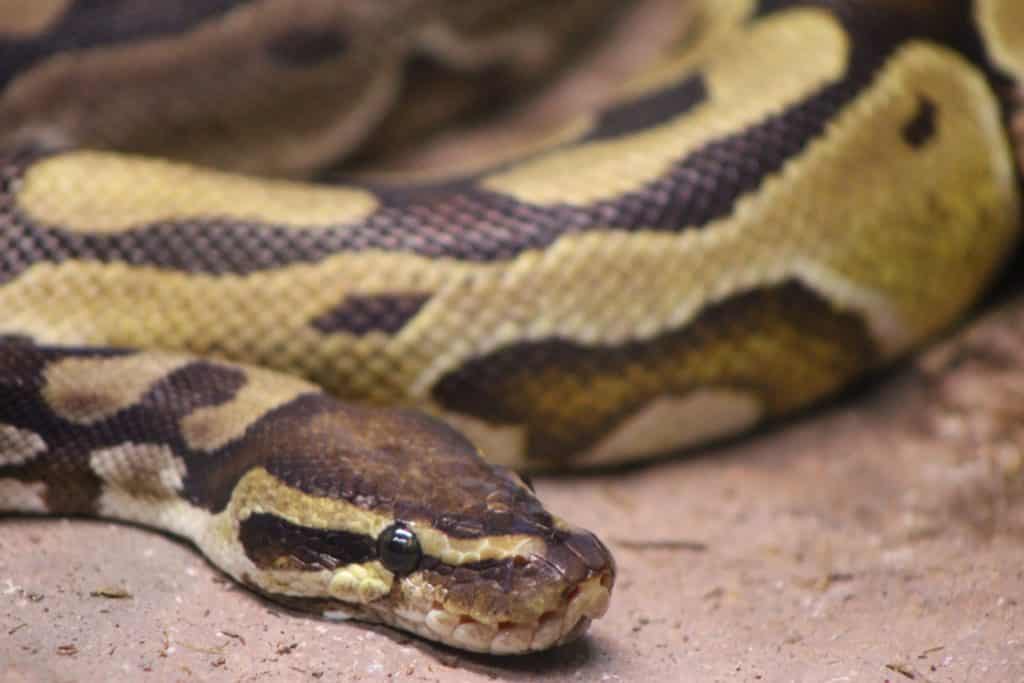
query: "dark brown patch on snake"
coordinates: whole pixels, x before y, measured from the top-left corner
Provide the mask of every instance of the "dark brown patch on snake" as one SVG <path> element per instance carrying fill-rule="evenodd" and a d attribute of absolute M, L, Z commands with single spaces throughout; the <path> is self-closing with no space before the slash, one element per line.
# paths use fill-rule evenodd
<path fill-rule="evenodd" d="M 335 28 L 325 29 L 305 27 L 294 28 L 281 35 L 267 46 L 267 54 L 276 61 L 286 66 L 309 67 L 343 55 L 348 47 L 348 40 Z"/>
<path fill-rule="evenodd" d="M 902 128 L 901 133 L 904 140 L 913 148 L 918 148 L 922 146 L 935 135 L 937 111 L 935 103 L 928 98 L 919 95 L 917 107 L 913 116 Z"/>
<path fill-rule="evenodd" d="M 583 452 L 658 396 L 683 396 L 700 387 L 739 388 L 760 397 L 769 416 L 779 414 L 817 398 L 873 365 L 880 356 L 861 317 L 838 309 L 796 280 L 774 286 L 738 295 L 708 307 L 686 326 L 651 339 L 610 347 L 589 347 L 558 339 L 515 344 L 468 363 L 440 379 L 432 394 L 443 407 L 499 424 L 525 425 L 528 431 L 527 455 L 556 461 L 567 454 Z"/>
<path fill-rule="evenodd" d="M 470 538 L 499 534 L 551 535 L 554 519 L 513 474 L 486 464 L 466 438 L 444 423 L 414 411 L 343 404 L 324 394 L 303 396 L 263 417 L 246 432 L 245 436 L 213 454 L 189 459 L 183 495 L 194 503 L 215 512 L 223 510 L 242 475 L 259 465 L 284 484 L 310 495 L 342 500 L 405 521 L 422 520 L 449 535 Z M 501 506 L 492 505 L 500 497 Z"/>
<path fill-rule="evenodd" d="M 611 107 L 602 112 L 591 129 L 583 139 L 587 141 L 612 138 L 655 126 L 685 114 L 706 100 L 707 94 L 706 84 L 700 74 L 696 74 L 671 87 L 658 90 L 647 96 Z"/>
<path fill-rule="evenodd" d="M 359 336 L 372 332 L 397 333 L 413 318 L 430 298 L 430 294 L 410 293 L 398 293 L 394 294 L 364 295 L 348 295 L 341 304 L 313 320 L 311 324 L 315 329 L 324 334 L 344 332 Z"/>
<path fill-rule="evenodd" d="M 376 539 L 364 535 L 341 531 L 298 526 L 272 514 L 254 513 L 239 524 L 239 539 L 248 557 L 261 569 L 279 569 L 307 571 L 330 570 L 352 563 L 366 562 L 376 557 Z"/>

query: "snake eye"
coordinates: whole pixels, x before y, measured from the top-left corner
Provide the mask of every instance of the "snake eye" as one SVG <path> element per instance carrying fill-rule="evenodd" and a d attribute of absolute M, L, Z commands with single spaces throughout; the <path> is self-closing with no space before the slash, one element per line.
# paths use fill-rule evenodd
<path fill-rule="evenodd" d="M 409 574 L 416 569 L 422 557 L 422 553 L 418 539 L 413 531 L 401 522 L 395 522 L 383 530 L 378 538 L 378 556 L 383 565 L 390 571 L 399 575 Z"/>

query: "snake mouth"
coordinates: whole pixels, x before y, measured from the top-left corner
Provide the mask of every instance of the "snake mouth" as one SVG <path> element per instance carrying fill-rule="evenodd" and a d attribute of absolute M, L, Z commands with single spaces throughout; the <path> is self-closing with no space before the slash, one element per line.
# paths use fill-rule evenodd
<path fill-rule="evenodd" d="M 412 630 L 426 637 L 461 649 L 490 654 L 520 654 L 544 650 L 573 640 L 584 634 L 593 620 L 603 616 L 607 609 L 616 574 L 615 562 L 607 548 L 590 532 L 573 528 L 559 521 L 559 528 L 546 540 L 544 552 L 523 557 L 519 556 L 505 566 L 507 572 L 494 574 L 485 568 L 476 580 L 469 575 L 465 584 L 467 590 L 461 590 L 458 578 L 439 594 L 444 598 L 430 604 Z"/>
<path fill-rule="evenodd" d="M 593 620 L 603 616 L 608 606 L 614 577 L 609 571 L 591 577 L 569 589 L 558 606 L 542 613 L 538 618 L 524 622 L 508 621 L 484 622 L 464 614 L 455 614 L 447 610 L 439 603 L 417 618 L 407 614 L 401 616 L 402 626 L 423 636 L 461 649 L 490 654 L 523 654 L 546 649 L 575 640 L 585 633 Z"/>

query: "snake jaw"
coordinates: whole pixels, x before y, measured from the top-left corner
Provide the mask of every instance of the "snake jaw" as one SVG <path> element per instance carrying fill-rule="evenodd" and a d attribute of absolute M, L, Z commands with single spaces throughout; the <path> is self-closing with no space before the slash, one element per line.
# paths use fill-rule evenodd
<path fill-rule="evenodd" d="M 538 605 L 539 612 L 533 615 L 485 613 L 467 613 L 448 600 L 437 600 L 424 607 L 407 604 L 403 607 L 383 602 L 371 606 L 376 620 L 417 634 L 425 638 L 465 650 L 498 655 L 523 654 L 543 650 L 575 640 L 585 634 L 593 620 L 602 617 L 608 608 L 615 573 L 611 569 L 591 574 L 583 581 L 565 588 L 554 597 L 554 601 Z M 530 596 L 520 596 L 527 603 L 531 602 Z M 422 586 L 418 586 L 414 592 L 421 592 Z M 413 604 L 421 601 L 413 599 Z"/>

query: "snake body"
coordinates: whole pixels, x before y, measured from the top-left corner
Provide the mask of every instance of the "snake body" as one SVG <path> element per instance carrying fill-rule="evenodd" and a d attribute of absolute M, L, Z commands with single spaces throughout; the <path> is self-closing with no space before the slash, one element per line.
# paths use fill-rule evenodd
<path fill-rule="evenodd" d="M 99 515 L 147 524 L 189 538 L 225 572 L 273 599 L 328 616 L 377 620 L 467 649 L 502 653 L 542 649 L 578 636 L 607 607 L 615 565 L 601 541 L 545 511 L 522 480 L 503 467 L 585 466 L 626 460 L 735 433 L 810 404 L 914 347 L 957 320 L 995 273 L 1018 237 L 1020 199 L 1012 136 L 1016 83 L 1024 74 L 1024 6 L 1015 0 L 736 0 L 703 3 L 689 44 L 625 85 L 620 99 L 499 164 L 452 176 L 414 180 L 354 178 L 330 186 L 243 174 L 305 174 L 352 150 L 368 129 L 383 125 L 396 138 L 417 134 L 438 112 L 401 110 L 403 66 L 425 56 L 457 108 L 496 64 L 541 70 L 621 3 L 435 2 L 408 0 L 392 15 L 372 3 L 214 2 L 131 13 L 115 2 L 97 19 L 95 4 L 56 0 L 8 22 L 0 114 L 0 510 Z"/>

